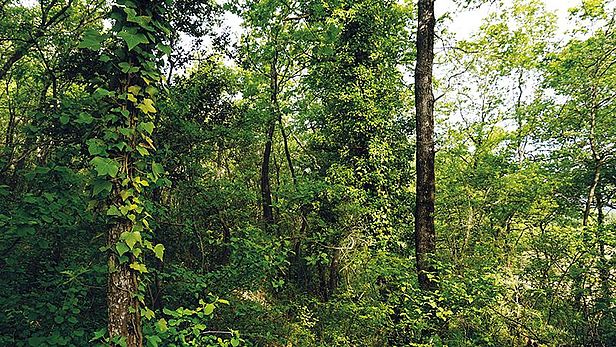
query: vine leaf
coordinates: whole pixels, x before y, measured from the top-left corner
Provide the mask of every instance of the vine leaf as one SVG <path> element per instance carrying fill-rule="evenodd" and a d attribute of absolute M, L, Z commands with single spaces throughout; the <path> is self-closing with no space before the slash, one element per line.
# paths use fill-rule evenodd
<path fill-rule="evenodd" d="M 134 262 L 128 266 L 134 270 L 138 271 L 141 273 L 146 273 L 148 272 L 146 267 L 145 264 Z"/>
<path fill-rule="evenodd" d="M 78 48 L 83 48 L 91 50 L 96 51 L 100 50 L 101 46 L 101 42 L 104 40 L 104 36 L 97 31 L 92 29 L 90 29 L 86 31 L 85 30 L 83 40 L 79 43 Z"/>
<path fill-rule="evenodd" d="M 122 242 L 118 242 L 115 246 L 116 249 L 119 255 L 121 256 L 130 250 L 126 243 Z"/>
<path fill-rule="evenodd" d="M 151 135 L 153 133 L 154 127 L 154 123 L 152 122 L 142 122 L 140 125 L 141 128 L 147 132 L 147 133 Z M 150 99 L 145 99 L 148 100 Z"/>
<path fill-rule="evenodd" d="M 156 110 L 153 105 L 153 100 L 147 98 L 143 100 L 142 103 L 137 106 L 141 111 L 147 114 L 150 113 L 156 113 Z"/>
<path fill-rule="evenodd" d="M 163 175 L 165 171 L 164 172 L 164 168 L 161 164 L 154 161 L 153 163 L 152 161 L 152 170 L 153 174 L 157 177 Z"/>
<path fill-rule="evenodd" d="M 144 34 L 135 32 L 137 30 L 130 30 L 130 31 L 125 29 L 125 30 L 120 31 L 118 34 L 127 44 L 129 51 L 133 49 L 140 44 L 145 44 L 150 43 L 148 39 Z"/>
<path fill-rule="evenodd" d="M 86 142 L 88 146 L 88 150 L 91 156 L 92 155 L 106 155 L 106 146 L 104 142 L 102 140 L 98 139 L 91 139 Z"/>
<path fill-rule="evenodd" d="M 215 306 L 212 304 L 210 303 L 206 305 L 204 309 L 204 314 L 209 315 L 214 311 Z"/>
<path fill-rule="evenodd" d="M 163 255 L 165 247 L 161 244 L 157 244 L 153 249 L 154 252 L 156 257 L 162 261 L 163 259 Z"/>
<path fill-rule="evenodd" d="M 105 176 L 107 175 L 111 177 L 116 177 L 120 166 L 114 159 L 100 157 L 96 157 L 91 160 L 91 163 L 95 168 L 99 176 Z"/>
<path fill-rule="evenodd" d="M 106 180 L 97 180 L 92 184 L 93 190 L 93 195 L 97 195 L 102 192 L 104 191 L 111 192 L 112 188 L 112 183 Z"/>

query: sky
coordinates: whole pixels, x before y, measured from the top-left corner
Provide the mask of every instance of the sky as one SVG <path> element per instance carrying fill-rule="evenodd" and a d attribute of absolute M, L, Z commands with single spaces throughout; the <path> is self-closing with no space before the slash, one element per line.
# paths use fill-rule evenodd
<path fill-rule="evenodd" d="M 489 13 L 497 10 L 497 4 L 483 4 L 480 8 L 462 11 L 456 13 L 456 6 L 453 0 L 435 0 L 435 10 L 437 18 L 448 12 L 452 12 L 453 21 L 448 26 L 450 31 L 456 33 L 458 39 L 465 39 L 470 37 L 472 33 L 477 31 L 481 25 L 482 19 L 486 17 Z M 582 0 L 543 0 L 545 6 L 548 11 L 556 13 L 558 17 L 558 23 L 559 33 L 563 35 L 567 25 L 568 9 L 576 6 L 580 4 Z M 503 2 L 507 5 L 513 4 L 513 0 L 506 0 Z"/>
<path fill-rule="evenodd" d="M 457 7 L 453 0 L 435 0 L 435 10 L 437 18 L 448 12 L 451 12 L 452 21 L 448 26 L 449 30 L 456 33 L 457 39 L 465 39 L 470 38 L 471 34 L 479 29 L 482 19 L 486 17 L 489 13 L 497 10 L 497 5 L 493 4 L 486 4 L 477 9 L 457 11 Z M 580 4 L 582 0 L 543 0 L 547 10 L 551 12 L 555 12 L 558 17 L 558 26 L 560 34 L 564 34 L 567 25 L 568 9 L 576 6 Z M 228 27 L 235 37 L 239 37 L 241 30 L 241 19 L 235 15 L 227 14 L 224 20 L 224 26 Z M 511 4 L 514 0 L 504 0 L 504 4 Z"/>

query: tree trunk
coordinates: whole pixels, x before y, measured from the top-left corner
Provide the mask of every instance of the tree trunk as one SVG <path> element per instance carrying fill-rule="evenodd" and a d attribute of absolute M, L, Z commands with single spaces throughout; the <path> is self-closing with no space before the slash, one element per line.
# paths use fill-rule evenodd
<path fill-rule="evenodd" d="M 131 262 L 125 262 L 120 265 L 116 252 L 109 252 L 108 262 L 109 272 L 107 287 L 108 321 L 108 329 L 110 337 L 122 337 L 126 339 L 126 346 L 131 347 L 142 346 L 142 339 L 140 319 L 139 302 L 135 296 L 137 292 L 137 277 L 134 271 L 128 267 Z M 113 225 L 109 230 L 108 239 L 108 245 L 113 246 L 117 244 L 120 239 L 120 235 L 124 232 L 129 232 L 131 228 L 130 222 L 122 222 Z"/>
<path fill-rule="evenodd" d="M 599 153 L 597 146 L 595 135 L 596 129 L 596 103 L 594 103 L 593 109 L 590 113 L 590 126 L 589 143 L 594 163 L 594 167 L 593 178 L 590 185 L 583 217 L 583 226 L 587 226 L 589 221 L 590 211 L 591 213 L 592 202 L 595 197 L 595 191 L 599 182 L 601 173 L 602 159 Z M 595 96 L 595 91 L 593 87 L 591 94 L 594 100 Z"/>
<path fill-rule="evenodd" d="M 598 187 L 595 195 L 596 199 L 597 216 L 598 214 L 597 223 L 596 234 L 599 250 L 599 276 L 601 280 L 601 292 L 603 301 L 607 303 L 611 302 L 610 271 L 610 267 L 609 260 L 606 255 L 606 251 L 604 223 L 603 197 L 599 188 Z"/>
<path fill-rule="evenodd" d="M 268 127 L 267 134 L 267 138 L 264 150 L 263 159 L 261 169 L 261 192 L 263 216 L 263 220 L 266 226 L 270 226 L 274 224 L 274 220 L 272 204 L 272 200 L 269 170 L 272 148 L 273 136 L 275 128 L 275 122 L 272 121 Z"/>
<path fill-rule="evenodd" d="M 434 12 L 434 0 L 418 0 L 418 26 L 416 46 L 417 50 L 417 60 L 415 74 L 416 129 L 417 133 L 416 166 L 417 171 L 416 190 L 415 231 L 416 262 L 419 285 L 424 290 L 434 289 L 436 283 L 431 279 L 436 273 L 430 259 L 435 251 L 434 207 L 435 185 L 434 162 L 435 153 L 433 136 L 434 128 L 434 98 L 432 88 L 432 77 L 435 17 Z"/>
<path fill-rule="evenodd" d="M 277 118 L 276 115 L 276 108 L 278 104 L 278 73 L 277 69 L 278 65 L 278 51 L 276 47 L 270 67 L 270 98 L 272 114 L 272 119 L 270 119 L 268 125 L 266 142 L 264 150 L 263 159 L 261 169 L 261 191 L 262 201 L 263 219 L 266 227 L 272 226 L 274 222 L 272 203 L 271 185 L 270 181 L 269 168 L 273 142 L 273 137 Z"/>
<path fill-rule="evenodd" d="M 593 174 L 593 178 L 590 185 L 587 197 L 586 202 L 583 218 L 583 226 L 587 226 L 589 221 L 590 213 L 592 209 L 592 203 L 595 197 L 595 191 L 599 182 L 601 170 L 600 163 L 596 163 Z"/>

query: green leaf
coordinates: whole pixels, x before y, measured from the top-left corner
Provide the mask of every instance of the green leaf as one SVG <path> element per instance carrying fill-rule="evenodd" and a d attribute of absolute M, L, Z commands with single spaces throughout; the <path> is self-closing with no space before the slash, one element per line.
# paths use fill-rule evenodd
<path fill-rule="evenodd" d="M 136 95 L 139 95 L 141 91 L 141 87 L 139 86 L 129 86 L 128 89 L 129 93 Z"/>
<path fill-rule="evenodd" d="M 135 262 L 131 264 L 130 263 L 129 267 L 134 270 L 138 271 L 141 273 L 146 273 L 148 272 L 146 267 L 145 264 Z"/>
<path fill-rule="evenodd" d="M 84 112 L 80 112 L 82 113 L 79 113 L 78 117 L 75 121 L 76 123 L 81 124 L 90 124 L 92 123 L 94 119 L 90 114 Z"/>
<path fill-rule="evenodd" d="M 127 246 L 127 244 L 123 242 L 120 242 L 116 243 L 115 247 L 119 255 L 121 256 L 130 250 L 129 246 Z"/>
<path fill-rule="evenodd" d="M 119 192 L 120 196 L 121 197 L 124 202 L 128 197 L 133 195 L 133 190 L 131 189 L 127 190 L 123 190 Z"/>
<path fill-rule="evenodd" d="M 142 316 L 149 320 L 153 318 L 155 315 L 155 313 L 150 309 L 146 307 L 147 308 L 142 309 L 141 314 L 142 312 Z"/>
<path fill-rule="evenodd" d="M 160 163 L 154 162 L 152 164 L 152 171 L 155 176 L 159 176 L 164 174 L 164 170 L 163 166 Z"/>
<path fill-rule="evenodd" d="M 125 73 L 130 73 L 137 72 L 139 71 L 139 67 L 134 67 L 129 64 L 130 63 L 124 62 L 120 62 L 119 64 L 118 62 L 118 67 L 120 67 L 121 71 Z"/>
<path fill-rule="evenodd" d="M 140 44 L 145 44 L 149 43 L 149 41 L 145 35 L 141 33 L 137 33 L 136 30 L 127 30 L 125 29 L 118 33 L 118 34 L 127 44 L 129 50 L 133 49 Z"/>
<path fill-rule="evenodd" d="M 157 44 L 156 48 L 160 51 L 167 55 L 170 55 L 171 53 L 171 47 L 167 45 L 161 44 Z"/>
<path fill-rule="evenodd" d="M 84 32 L 84 36 L 81 42 L 79 43 L 78 48 L 84 48 L 96 51 L 100 50 L 101 46 L 101 42 L 106 38 L 96 30 L 90 29 Z"/>
<path fill-rule="evenodd" d="M 35 336 L 34 337 L 30 337 L 28 340 L 28 345 L 33 347 L 40 346 L 44 346 L 46 341 L 46 339 L 45 337 Z"/>
<path fill-rule="evenodd" d="M 109 192 L 111 192 L 112 188 L 112 183 L 108 181 L 104 180 L 96 180 L 92 185 L 93 191 L 93 195 L 97 195 L 104 191 Z"/>
<path fill-rule="evenodd" d="M 127 21 L 130 22 L 136 23 L 143 28 L 150 31 L 154 31 L 154 28 L 148 24 L 151 22 L 151 17 L 147 16 L 137 16 L 137 14 L 135 10 L 131 8 L 125 6 L 124 10 L 127 15 Z"/>
<path fill-rule="evenodd" d="M 156 327 L 159 332 L 164 332 L 168 329 L 167 325 L 167 321 L 163 318 L 160 318 L 155 324 Z"/>
<path fill-rule="evenodd" d="M 128 232 L 124 233 L 124 237 L 123 238 L 130 249 L 133 249 L 134 245 L 138 242 L 141 242 L 142 238 L 141 237 L 141 233 L 133 231 L 135 232 Z"/>
<path fill-rule="evenodd" d="M 138 145 L 136 148 L 140 155 L 144 156 L 148 156 L 149 155 L 149 151 L 145 148 L 142 146 Z"/>
<path fill-rule="evenodd" d="M 90 342 L 96 341 L 102 338 L 107 333 L 107 329 L 106 328 L 102 328 L 94 332 L 94 334 L 91 340 L 88 341 Z"/>
<path fill-rule="evenodd" d="M 239 346 L 240 342 L 238 338 L 237 337 L 233 337 L 230 342 L 233 347 L 235 347 Z"/>
<path fill-rule="evenodd" d="M 112 206 L 109 207 L 106 213 L 106 215 L 111 216 L 121 216 L 121 212 L 119 211 L 117 207 L 112 205 Z"/>
<path fill-rule="evenodd" d="M 157 244 L 153 249 L 154 252 L 156 257 L 162 261 L 165 248 L 164 245 L 160 244 Z"/>
<path fill-rule="evenodd" d="M 36 230 L 34 227 L 25 225 L 21 225 L 23 226 L 18 226 L 16 229 L 16 235 L 20 237 L 24 237 L 31 236 L 35 234 L 36 234 Z"/>
<path fill-rule="evenodd" d="M 94 157 L 90 162 L 95 168 L 99 176 L 105 176 L 107 175 L 111 177 L 116 177 L 119 170 L 120 166 L 116 161 L 110 158 Z"/>
<path fill-rule="evenodd" d="M 99 99 L 109 95 L 113 93 L 104 88 L 99 87 L 99 88 L 96 89 L 93 94 L 95 97 Z"/>
<path fill-rule="evenodd" d="M 86 141 L 86 142 L 88 146 L 88 152 L 92 155 L 94 156 L 104 154 L 102 155 L 106 155 L 106 148 L 105 144 L 102 140 L 98 139 L 90 139 Z"/>
<path fill-rule="evenodd" d="M 148 335 L 146 336 L 145 336 L 147 340 L 147 346 L 150 347 L 158 347 L 160 342 L 162 342 L 162 341 L 159 336 L 153 335 Z"/>
<path fill-rule="evenodd" d="M 140 128 L 144 130 L 149 134 L 151 135 L 153 133 L 154 127 L 154 123 L 152 122 L 144 122 L 140 123 Z M 155 112 L 156 112 L 155 108 L 154 111 Z M 150 99 L 145 99 L 148 100 Z M 145 103 L 145 100 L 144 101 Z"/>
<path fill-rule="evenodd" d="M 142 103 L 137 106 L 141 111 L 147 114 L 150 113 L 155 113 L 157 112 L 153 105 L 153 100 L 152 100 L 148 98 L 143 100 Z"/>
<path fill-rule="evenodd" d="M 211 313 L 213 312 L 215 307 L 214 304 L 210 304 L 212 303 L 205 305 L 204 312 L 207 315 L 213 314 Z"/>

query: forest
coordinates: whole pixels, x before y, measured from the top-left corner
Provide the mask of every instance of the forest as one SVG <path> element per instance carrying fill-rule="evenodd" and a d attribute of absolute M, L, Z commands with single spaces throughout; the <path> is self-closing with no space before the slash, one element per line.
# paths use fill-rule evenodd
<path fill-rule="evenodd" d="M 616 0 L 0 0 L 0 346 L 206 346 L 266 346 L 279 347 L 380 346 L 616 347 Z"/>

